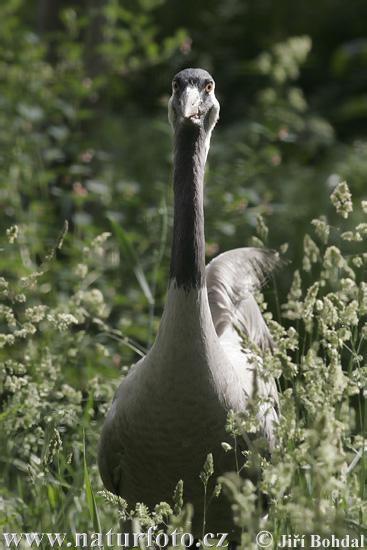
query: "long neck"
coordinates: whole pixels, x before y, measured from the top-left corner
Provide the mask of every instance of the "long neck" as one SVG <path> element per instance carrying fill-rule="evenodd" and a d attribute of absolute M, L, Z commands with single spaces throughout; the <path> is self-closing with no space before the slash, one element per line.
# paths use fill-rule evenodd
<path fill-rule="evenodd" d="M 174 199 L 174 218 L 173 237 L 170 270 L 170 285 L 173 281 L 179 287 L 189 290 L 190 288 L 199 289 L 205 285 L 205 248 L 203 202 L 203 188 L 206 152 L 205 143 L 205 134 L 203 129 L 195 126 L 176 129 L 174 139 L 174 158 L 173 177 Z"/>

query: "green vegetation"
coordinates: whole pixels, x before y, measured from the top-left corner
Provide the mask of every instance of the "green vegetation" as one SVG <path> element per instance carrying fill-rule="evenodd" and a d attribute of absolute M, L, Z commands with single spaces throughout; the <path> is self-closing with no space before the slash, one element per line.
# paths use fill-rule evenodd
<path fill-rule="evenodd" d="M 118 517 L 135 516 L 135 529 L 166 525 L 187 531 L 192 511 L 180 482 L 176 489 L 173 510 L 160 502 L 154 512 L 142 505 L 135 511 L 128 510 L 123 500 L 103 491 L 96 463 L 96 451 L 101 425 L 120 379 L 154 340 L 164 301 L 172 228 L 171 132 L 165 116 L 171 77 L 184 66 L 203 66 L 215 75 L 222 116 L 213 137 L 206 183 L 207 259 L 227 249 L 254 244 L 279 250 L 286 261 L 259 299 L 277 345 L 274 356 L 267 355 L 264 361 L 279 383 L 282 416 L 273 460 L 261 460 L 262 480 L 257 487 L 236 474 L 260 459 L 250 452 L 221 483 L 233 506 L 234 517 L 243 530 L 243 549 L 257 548 L 254 535 L 261 530 L 272 532 L 276 544 L 281 535 L 367 535 L 366 454 L 367 210 L 367 159 L 365 86 L 367 70 L 364 4 L 356 0 L 355 11 L 323 1 L 294 4 L 287 0 L 277 6 L 233 0 L 224 8 L 220 1 L 188 2 L 182 7 L 155 0 L 123 3 L 94 0 L 82 6 L 67 2 L 9 0 L 0 7 L 0 379 L 0 523 L 2 532 L 53 532 L 70 533 L 118 530 Z M 228 424 L 236 445 L 244 420 L 231 418 Z M 209 456 L 202 475 L 204 493 L 213 469 Z M 267 519 L 258 511 L 258 494 L 269 501 Z M 206 494 L 208 506 L 215 495 Z"/>

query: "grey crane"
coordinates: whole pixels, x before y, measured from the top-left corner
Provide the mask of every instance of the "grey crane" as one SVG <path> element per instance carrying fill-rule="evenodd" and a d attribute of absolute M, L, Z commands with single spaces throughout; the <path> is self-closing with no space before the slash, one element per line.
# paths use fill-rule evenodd
<path fill-rule="evenodd" d="M 203 69 L 185 69 L 174 76 L 168 111 L 169 120 L 174 132 L 174 156 L 173 177 L 174 199 L 174 222 L 169 281 L 164 311 L 155 342 L 145 357 L 132 367 L 118 388 L 101 433 L 99 449 L 99 469 L 106 489 L 125 498 L 131 507 L 141 501 L 152 508 L 161 501 L 171 502 L 178 479 L 184 480 L 184 499 L 194 505 L 192 532 L 196 538 L 202 535 L 204 491 L 199 476 L 208 453 L 213 453 L 215 477 L 235 469 L 233 455 L 223 452 L 222 441 L 231 442 L 225 428 L 228 411 L 244 412 L 253 393 L 255 375 L 258 395 L 265 400 L 258 407 L 257 416 L 261 432 L 272 448 L 274 439 L 273 427 L 278 418 L 278 396 L 274 379 L 269 375 L 266 380 L 254 373 L 261 367 L 261 358 L 248 349 L 244 351 L 239 332 L 243 333 L 262 350 L 272 346 L 271 336 L 252 293 L 276 264 L 277 256 L 262 249 L 240 248 L 221 254 L 205 267 L 203 196 L 204 172 L 212 131 L 219 117 L 219 105 L 214 92 L 215 84 L 211 75 Z M 233 523 L 231 507 L 222 495 L 212 500 L 207 512 L 206 528 L 209 533 L 226 532 L 233 541 L 238 540 L 239 535 Z"/>

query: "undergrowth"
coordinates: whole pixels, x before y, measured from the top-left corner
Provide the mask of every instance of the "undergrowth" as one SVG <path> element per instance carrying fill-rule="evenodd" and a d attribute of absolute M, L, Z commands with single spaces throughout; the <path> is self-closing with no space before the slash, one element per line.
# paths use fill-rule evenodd
<path fill-rule="evenodd" d="M 86 533 L 118 531 L 118 519 L 133 518 L 135 529 L 144 531 L 157 526 L 157 533 L 169 533 L 176 529 L 189 533 L 192 508 L 185 500 L 185 487 L 178 481 L 172 505 L 158 503 L 154 511 L 142 504 L 129 511 L 124 500 L 103 490 L 96 464 L 97 443 L 103 419 L 110 405 L 115 388 L 127 369 L 119 366 L 118 353 L 122 345 L 136 346 L 109 322 L 110 308 L 101 290 L 93 286 L 96 273 L 108 261 L 109 243 L 115 237 L 106 232 L 85 245 L 79 262 L 69 274 L 64 262 L 62 271 L 58 262 L 64 248 L 73 246 L 66 224 L 58 240 L 37 265 L 31 262 L 27 253 L 27 240 L 22 227 L 10 226 L 1 249 L 0 308 L 0 371 L 1 525 L 3 532 L 35 532 Z M 228 496 L 235 522 L 242 530 L 242 548 L 256 549 L 256 533 L 265 530 L 273 534 L 275 549 L 282 535 L 307 535 L 316 533 L 325 537 L 367 534 L 366 459 L 367 386 L 366 341 L 367 290 L 366 271 L 367 201 L 354 205 L 347 184 L 341 183 L 335 189 L 331 197 L 337 216 L 332 226 L 324 216 L 313 221 L 309 234 L 305 235 L 303 269 L 295 272 L 286 303 L 280 305 L 281 316 L 276 322 L 266 308 L 263 297 L 258 298 L 276 343 L 274 354 L 267 352 L 263 362 L 278 382 L 281 416 L 272 458 L 260 458 L 261 480 L 257 486 L 239 475 L 258 458 L 250 451 L 241 456 L 242 463 L 234 464 L 234 472 L 220 479 L 213 495 L 206 494 L 206 506 L 222 490 Z M 208 479 L 216 473 L 209 455 L 202 474 L 203 492 L 207 489 Z M 228 425 L 235 441 L 241 433 L 243 420 L 232 416 Z M 267 233 L 263 220 L 259 218 L 256 245 L 265 245 Z M 260 498 L 267 501 L 267 515 L 258 509 Z M 225 451 L 233 453 L 233 446 L 225 444 Z"/>

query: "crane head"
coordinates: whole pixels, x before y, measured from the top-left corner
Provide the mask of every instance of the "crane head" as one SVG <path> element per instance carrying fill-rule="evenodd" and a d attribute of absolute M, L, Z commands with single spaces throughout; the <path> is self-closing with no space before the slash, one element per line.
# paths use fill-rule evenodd
<path fill-rule="evenodd" d="M 174 76 L 172 83 L 172 95 L 169 101 L 168 108 L 168 115 L 169 121 L 174 131 L 180 126 L 200 126 L 204 128 L 206 134 L 209 139 L 212 131 L 219 117 L 220 106 L 215 94 L 215 82 L 211 75 L 206 71 L 202 69 L 193 69 L 189 68 L 181 71 Z"/>

